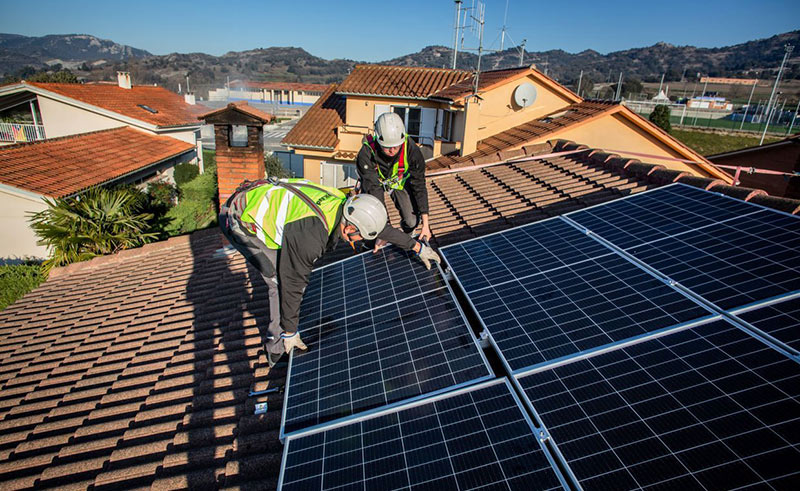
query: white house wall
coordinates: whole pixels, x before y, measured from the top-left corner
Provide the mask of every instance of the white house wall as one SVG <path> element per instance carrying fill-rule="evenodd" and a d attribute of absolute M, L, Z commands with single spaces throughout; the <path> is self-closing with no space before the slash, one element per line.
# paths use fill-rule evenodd
<path fill-rule="evenodd" d="M 48 98 L 40 95 L 38 99 L 41 114 L 47 137 L 53 138 L 88 132 L 128 126 L 126 123 Z M 190 143 L 194 144 L 194 139 Z"/>
<path fill-rule="evenodd" d="M 4 189 L 0 189 L 0 230 L 2 230 L 2 238 L 0 242 L 0 259 L 13 259 L 29 257 L 47 258 L 47 248 L 36 245 L 36 237 L 28 222 L 29 214 L 44 210 L 46 206 L 41 198 L 35 198 Z"/>

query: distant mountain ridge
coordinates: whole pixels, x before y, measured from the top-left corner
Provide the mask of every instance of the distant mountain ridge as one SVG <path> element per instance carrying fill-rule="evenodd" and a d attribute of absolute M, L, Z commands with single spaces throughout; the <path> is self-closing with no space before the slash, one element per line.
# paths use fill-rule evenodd
<path fill-rule="evenodd" d="M 87 80 L 115 80 L 117 70 L 130 70 L 134 83 L 167 85 L 173 91 L 189 77 L 191 88 L 202 96 L 206 89 L 237 79 L 329 83 L 342 81 L 358 62 L 346 59 L 325 60 L 297 47 L 275 47 L 227 53 L 217 56 L 200 53 L 153 55 L 146 51 L 84 34 L 54 35 L 31 37 L 12 34 L 0 34 L 0 77 L 60 64 Z M 559 50 L 523 53 L 522 65 L 536 64 L 538 68 L 561 82 L 568 83 L 577 79 L 581 70 L 593 81 L 615 80 L 621 71 L 627 79 L 657 80 L 665 72 L 667 80 L 678 80 L 684 74 L 692 77 L 699 73 L 720 76 L 771 78 L 781 62 L 785 44 L 799 45 L 800 34 L 800 30 L 731 46 L 718 48 L 701 48 L 658 43 L 652 46 L 602 54 L 590 49 L 574 54 Z M 440 46 L 429 46 L 418 52 L 387 60 L 381 63 L 404 66 L 451 67 L 451 48 Z M 481 61 L 481 70 L 519 66 L 520 54 L 515 47 L 502 52 L 485 54 Z M 459 52 L 458 69 L 474 69 L 477 65 L 477 56 L 471 52 Z M 786 79 L 800 79 L 800 49 L 797 49 L 785 75 Z"/>

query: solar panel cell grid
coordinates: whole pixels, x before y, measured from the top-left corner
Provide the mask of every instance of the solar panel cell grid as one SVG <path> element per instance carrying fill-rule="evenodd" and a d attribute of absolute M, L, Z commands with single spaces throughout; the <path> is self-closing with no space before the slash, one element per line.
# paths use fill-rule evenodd
<path fill-rule="evenodd" d="M 459 279 L 467 292 L 487 287 L 497 282 L 505 281 L 511 278 L 519 278 L 610 253 L 608 249 L 559 218 L 517 228 L 498 234 L 441 249 L 452 269 L 459 275 Z"/>
<path fill-rule="evenodd" d="M 349 488 L 384 490 L 389 489 L 474 489 L 479 488 L 526 489 L 554 489 L 561 486 L 521 410 L 504 383 L 495 384 L 357 422 L 305 436 L 289 438 L 285 451 L 285 463 L 282 478 L 283 490 Z"/>
<path fill-rule="evenodd" d="M 293 353 L 289 386 L 287 390 L 284 432 L 288 433 L 370 409 L 490 376 L 490 372 L 461 314 L 447 288 L 440 289 L 308 329 L 303 332 L 309 351 Z"/>
<path fill-rule="evenodd" d="M 800 351 L 800 297 L 762 307 L 735 315 L 789 346 L 795 350 Z"/>
<path fill-rule="evenodd" d="M 444 280 L 435 268 L 427 270 L 409 253 L 393 247 L 383 248 L 378 254 L 367 253 L 321 268 L 312 272 L 301 304 L 299 329 L 302 333 L 305 328 L 327 322 L 439 288 L 445 285 Z M 392 274 L 391 271 L 403 271 L 403 274 Z"/>
<path fill-rule="evenodd" d="M 800 222 L 797 218 L 765 210 L 760 210 L 755 213 L 720 224 L 713 225 L 628 250 L 633 256 L 726 310 L 800 289 Z"/>
<path fill-rule="evenodd" d="M 509 281 L 471 293 L 470 298 L 512 370 L 518 370 L 548 361 L 690 321 L 710 315 L 707 311 L 668 286 L 624 259 L 614 254 L 597 258 L 522 279 Z"/>
<path fill-rule="evenodd" d="M 797 489 L 800 479 L 800 365 L 729 324 L 718 321 L 548 370 L 520 376 L 518 380 L 582 486 L 587 489 L 608 487 L 616 489 L 641 487 L 727 489 L 760 485 L 774 488 Z"/>
<path fill-rule="evenodd" d="M 638 246 L 645 243 L 756 212 L 759 208 L 739 200 L 710 193 L 687 185 L 672 185 L 652 191 L 568 214 L 567 217 L 622 249 Z"/>

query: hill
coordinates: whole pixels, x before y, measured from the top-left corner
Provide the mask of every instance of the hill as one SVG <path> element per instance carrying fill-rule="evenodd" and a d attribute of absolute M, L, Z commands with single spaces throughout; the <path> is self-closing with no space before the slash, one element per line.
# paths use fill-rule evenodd
<path fill-rule="evenodd" d="M 164 85 L 174 90 L 189 77 L 192 89 L 202 96 L 208 88 L 219 86 L 229 79 L 236 79 L 326 83 L 341 81 L 358 61 L 343 59 L 327 60 L 313 55 L 298 47 L 280 47 L 262 48 L 214 56 L 202 53 L 176 53 L 156 56 L 142 50 L 87 35 L 51 35 L 40 37 L 0 34 L 0 77 L 15 74 L 24 76 L 37 69 L 62 66 L 70 69 L 80 78 L 88 80 L 115 80 L 117 70 L 130 71 L 135 83 Z M 603 54 L 590 50 L 574 53 L 557 50 L 523 53 L 522 65 L 533 64 L 561 82 L 570 83 L 578 78 L 580 71 L 593 82 L 615 81 L 620 71 L 624 72 L 626 79 L 637 78 L 646 81 L 658 80 L 664 72 L 668 81 L 694 77 L 698 72 L 704 75 L 770 79 L 780 64 L 787 43 L 796 45 L 800 44 L 800 30 L 731 46 L 718 48 L 701 48 L 690 46 L 674 46 L 666 43 Z M 451 49 L 443 46 L 429 46 L 418 52 L 387 60 L 381 63 L 406 66 L 451 67 Z M 486 54 L 481 61 L 481 69 L 505 68 L 520 65 L 520 53 L 515 47 L 502 52 Z M 461 52 L 458 59 L 458 68 L 474 69 L 477 65 L 477 56 L 470 52 Z M 788 79 L 800 79 L 800 56 L 795 55 L 784 76 Z"/>

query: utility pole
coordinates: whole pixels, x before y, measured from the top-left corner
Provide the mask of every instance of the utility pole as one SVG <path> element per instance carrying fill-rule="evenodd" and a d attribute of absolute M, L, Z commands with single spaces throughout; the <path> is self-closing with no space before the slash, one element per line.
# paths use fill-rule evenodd
<path fill-rule="evenodd" d="M 659 88 L 658 94 L 660 94 L 663 86 L 665 75 L 665 73 L 662 73 L 662 75 Z"/>
<path fill-rule="evenodd" d="M 790 126 L 787 132 L 787 135 L 790 135 L 794 125 L 797 115 L 800 110 L 800 99 L 794 112 Z"/>
<path fill-rule="evenodd" d="M 577 88 L 576 93 L 579 97 L 580 95 L 581 84 L 582 82 L 583 70 L 580 71 L 578 86 L 577 84 Z"/>
<path fill-rule="evenodd" d="M 474 93 L 477 97 L 479 86 L 479 82 L 481 63 L 483 48 L 484 18 L 484 4 L 479 3 L 478 8 L 478 19 L 473 16 L 473 20 L 479 24 L 479 35 L 478 58 L 477 68 L 475 76 L 474 89 Z"/>
<path fill-rule="evenodd" d="M 774 96 L 780 81 L 785 64 L 790 55 L 793 50 L 794 46 L 786 44 L 785 47 L 785 53 L 776 78 L 770 97 L 767 107 L 768 108 L 771 106 Z M 759 145 L 762 145 L 769 125 L 769 119 L 767 119 L 767 122 L 763 131 Z"/>
<path fill-rule="evenodd" d="M 506 0 L 506 4 L 504 18 L 501 36 L 501 42 L 500 51 L 502 52 L 504 49 L 504 41 L 506 29 L 506 24 L 508 8 L 508 0 Z"/>
<path fill-rule="evenodd" d="M 620 75 L 618 81 L 617 91 L 615 95 L 615 99 L 613 100 L 620 100 L 622 87 L 623 72 L 620 72 Z"/>
<path fill-rule="evenodd" d="M 453 43 L 452 66 L 453 71 L 456 69 L 458 48 L 458 41 L 459 35 L 461 6 L 462 0 L 455 0 L 455 11 L 454 34 Z"/>
<path fill-rule="evenodd" d="M 523 39 L 519 49 L 520 59 L 519 66 L 522 66 L 524 62 L 524 55 L 525 51 L 526 39 Z"/>
<path fill-rule="evenodd" d="M 755 88 L 757 84 L 757 80 L 755 81 L 753 85 L 749 96 L 747 105 L 743 116 L 741 125 L 740 126 L 740 130 L 744 129 L 743 128 L 744 123 L 746 119 L 747 113 L 749 110 L 750 105 L 754 91 Z"/>

